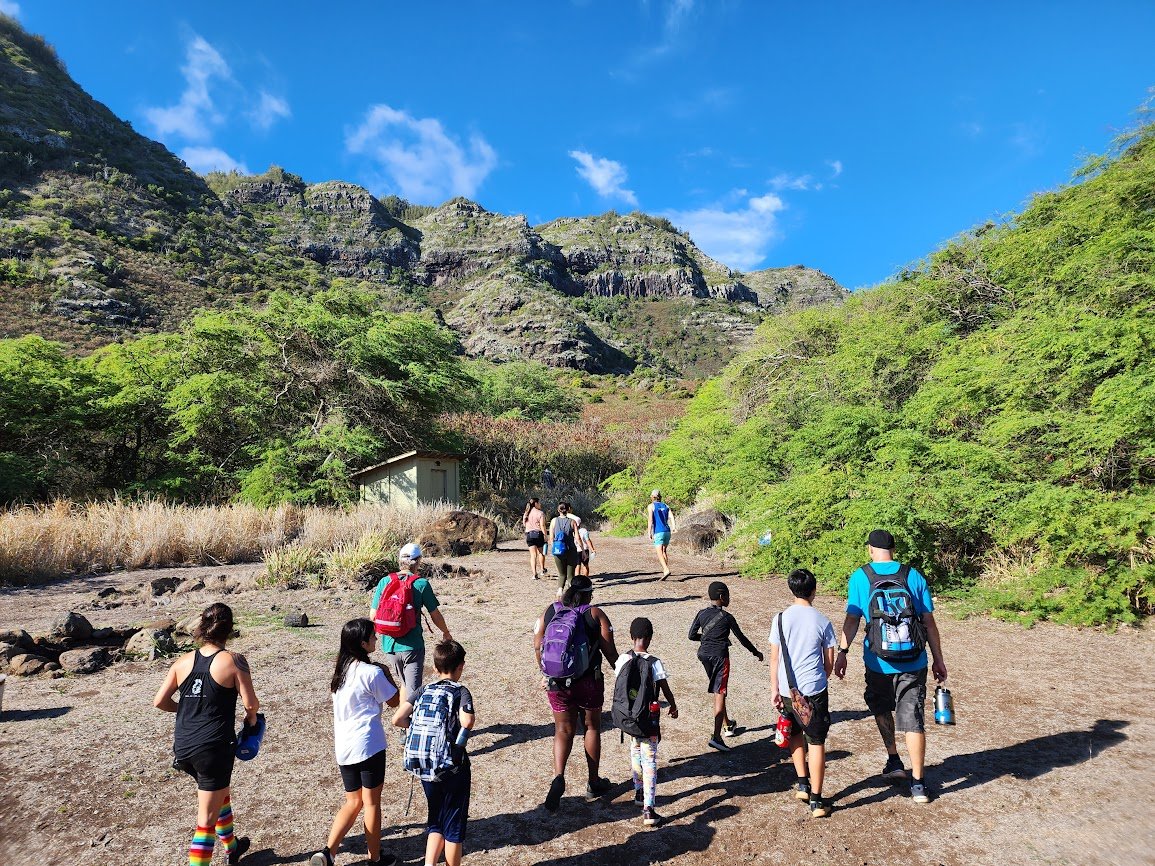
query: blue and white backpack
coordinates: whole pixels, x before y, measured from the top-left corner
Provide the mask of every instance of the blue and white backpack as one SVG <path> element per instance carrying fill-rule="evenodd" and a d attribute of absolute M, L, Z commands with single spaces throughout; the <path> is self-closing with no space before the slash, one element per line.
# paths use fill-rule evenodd
<path fill-rule="evenodd" d="M 412 713 L 404 750 L 404 769 L 423 781 L 436 781 L 457 770 L 459 765 L 454 759 L 453 748 L 460 727 L 459 712 L 461 700 L 460 685 L 449 681 L 440 681 L 429 685 L 421 692 Z"/>

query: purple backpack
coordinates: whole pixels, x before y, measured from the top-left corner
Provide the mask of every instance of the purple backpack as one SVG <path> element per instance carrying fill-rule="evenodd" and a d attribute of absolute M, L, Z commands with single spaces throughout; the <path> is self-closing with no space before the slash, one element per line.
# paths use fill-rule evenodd
<path fill-rule="evenodd" d="M 589 666 L 591 653 L 584 614 L 590 609 L 590 605 L 580 605 L 575 608 L 567 608 L 560 602 L 554 602 L 554 615 L 545 629 L 541 650 L 541 668 L 543 673 L 552 680 L 571 680 L 579 677 L 586 672 Z"/>

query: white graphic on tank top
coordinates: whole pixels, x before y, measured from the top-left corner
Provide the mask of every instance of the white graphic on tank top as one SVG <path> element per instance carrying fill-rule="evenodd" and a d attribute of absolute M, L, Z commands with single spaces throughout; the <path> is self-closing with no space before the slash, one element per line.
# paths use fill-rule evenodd
<path fill-rule="evenodd" d="M 198 678 L 194 680 L 190 694 L 191 697 L 197 697 L 201 696 L 203 683 L 202 679 L 198 677 Z"/>

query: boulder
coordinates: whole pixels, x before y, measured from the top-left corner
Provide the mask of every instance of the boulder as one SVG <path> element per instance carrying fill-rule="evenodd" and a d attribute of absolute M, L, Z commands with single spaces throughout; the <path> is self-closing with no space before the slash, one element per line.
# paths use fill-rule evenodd
<path fill-rule="evenodd" d="M 204 581 L 197 578 L 188 578 L 180 583 L 172 593 L 178 596 L 205 589 Z"/>
<path fill-rule="evenodd" d="M 201 614 L 198 612 L 189 616 L 177 623 L 174 629 L 174 634 L 191 637 L 194 633 L 194 631 L 200 622 Z"/>
<path fill-rule="evenodd" d="M 27 649 L 31 649 L 33 645 L 33 641 L 30 635 L 22 629 L 17 629 L 13 630 L 0 630 L 0 643 L 6 643 Z"/>
<path fill-rule="evenodd" d="M 160 617 L 155 619 L 139 622 L 133 629 L 134 634 L 141 630 L 154 630 L 171 631 L 175 628 L 177 624 L 176 620 L 170 617 Z"/>
<path fill-rule="evenodd" d="M 50 660 L 34 655 L 25 653 L 14 656 L 9 664 L 9 672 L 18 676 L 33 676 L 45 672 Z"/>
<path fill-rule="evenodd" d="M 151 579 L 147 585 L 147 593 L 153 597 L 155 597 L 174 592 L 182 582 L 181 578 L 170 576 Z"/>
<path fill-rule="evenodd" d="M 50 635 L 54 640 L 78 641 L 85 641 L 91 637 L 93 628 L 90 622 L 81 614 L 74 612 L 69 612 L 55 621 L 51 628 Z"/>
<path fill-rule="evenodd" d="M 426 528 L 417 539 L 425 556 L 459 556 L 496 549 L 497 525 L 491 520 L 475 513 L 456 509 Z"/>
<path fill-rule="evenodd" d="M 11 643 L 4 642 L 0 642 L 0 669 L 8 665 L 15 656 L 23 654 L 26 650 Z"/>
<path fill-rule="evenodd" d="M 678 518 L 678 527 L 671 540 L 671 546 L 693 552 L 704 552 L 713 548 L 728 532 L 732 524 L 728 517 L 714 508 L 701 511 Z"/>
<path fill-rule="evenodd" d="M 74 674 L 89 674 L 94 673 L 108 666 L 112 661 L 112 655 L 107 647 L 99 646 L 95 647 L 87 647 L 68 651 L 61 654 L 59 661 L 60 666 L 64 671 Z"/>
<path fill-rule="evenodd" d="M 120 594 L 120 590 L 118 588 L 111 586 L 105 586 L 96 593 L 97 598 L 104 599 Z"/>
<path fill-rule="evenodd" d="M 177 652 L 177 647 L 169 630 L 144 628 L 140 630 L 129 639 L 124 648 L 125 652 L 129 657 L 151 661 L 163 657 L 172 655 Z"/>
<path fill-rule="evenodd" d="M 289 627 L 301 628 L 309 626 L 309 617 L 303 612 L 288 613 L 284 618 L 284 626 Z"/>
<path fill-rule="evenodd" d="M 139 627 L 132 626 L 128 627 L 105 627 L 94 629 L 91 640 L 107 646 L 121 646 L 134 634 L 139 630 Z"/>

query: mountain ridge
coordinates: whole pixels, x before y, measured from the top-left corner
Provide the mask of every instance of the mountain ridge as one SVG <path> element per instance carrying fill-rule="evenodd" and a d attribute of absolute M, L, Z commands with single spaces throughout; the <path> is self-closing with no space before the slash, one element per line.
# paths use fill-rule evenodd
<path fill-rule="evenodd" d="M 73 81 L 49 44 L 0 15 L 0 338 L 38 332 L 82 351 L 139 333 L 172 330 L 199 308 L 260 301 L 275 288 L 306 292 L 332 286 L 369 287 L 397 310 L 428 311 L 455 331 L 466 354 L 498 361 L 521 357 L 585 371 L 624 373 L 641 366 L 694 377 L 716 372 L 748 340 L 759 320 L 782 309 L 842 301 L 848 293 L 824 273 L 799 266 L 740 274 L 713 260 L 665 219 L 638 213 L 559 218 L 535 227 L 522 215 L 501 215 L 461 197 L 431 208 L 376 195 L 356 184 L 338 180 L 310 183 L 276 166 L 259 175 L 215 174 L 199 177 L 163 146 L 137 133 Z"/>

